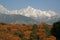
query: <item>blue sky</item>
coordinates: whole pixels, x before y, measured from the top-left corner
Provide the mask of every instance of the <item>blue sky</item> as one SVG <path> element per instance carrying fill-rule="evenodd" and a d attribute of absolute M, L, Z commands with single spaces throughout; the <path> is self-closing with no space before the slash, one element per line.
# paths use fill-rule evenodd
<path fill-rule="evenodd" d="M 0 0 L 0 4 L 7 8 L 9 10 L 14 10 L 18 9 L 16 10 L 23 8 L 27 8 L 25 7 L 30 6 L 37 9 L 44 10 L 48 10 L 46 11 L 51 10 L 52 10 L 56 12 L 60 13 L 60 0 Z"/>

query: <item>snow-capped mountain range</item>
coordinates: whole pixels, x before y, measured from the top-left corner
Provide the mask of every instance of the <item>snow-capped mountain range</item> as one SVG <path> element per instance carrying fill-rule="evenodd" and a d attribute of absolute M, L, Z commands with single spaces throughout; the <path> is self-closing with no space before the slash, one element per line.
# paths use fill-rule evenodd
<path fill-rule="evenodd" d="M 20 15 L 32 18 L 33 19 L 40 22 L 47 22 L 48 24 L 48 21 L 53 22 L 52 20 L 54 20 L 58 18 L 59 19 L 58 22 L 60 20 L 59 17 L 60 19 L 60 14 L 59 14 L 55 12 L 50 10 L 48 11 L 43 11 L 39 9 L 31 8 L 33 7 L 29 6 L 28 7 L 23 9 L 10 11 L 5 8 L 4 6 L 0 5 L 0 14 L 5 14 L 10 15 L 14 14 L 15 15 Z"/>

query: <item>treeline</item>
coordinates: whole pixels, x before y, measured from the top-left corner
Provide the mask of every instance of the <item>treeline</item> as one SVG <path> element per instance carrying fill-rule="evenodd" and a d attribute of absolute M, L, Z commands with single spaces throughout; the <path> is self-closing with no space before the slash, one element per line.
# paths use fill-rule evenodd
<path fill-rule="evenodd" d="M 51 30 L 53 27 L 52 25 L 44 24 L 46 23 L 34 24 L 27 24 L 29 25 L 21 24 L 11 24 L 13 23 L 10 24 L 0 23 L 0 40 L 56 40 L 56 37 L 51 34 Z"/>

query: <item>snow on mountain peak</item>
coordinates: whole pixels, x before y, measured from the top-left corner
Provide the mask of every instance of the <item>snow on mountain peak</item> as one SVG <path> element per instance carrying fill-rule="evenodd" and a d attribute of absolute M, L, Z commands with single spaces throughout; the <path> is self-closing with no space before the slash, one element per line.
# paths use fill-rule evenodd
<path fill-rule="evenodd" d="M 2 8 L 3 7 L 0 3 L 0 7 Z"/>
<path fill-rule="evenodd" d="M 10 11 L 8 10 L 4 7 L 4 6 L 0 4 L 0 13 L 1 13 L 5 14 L 4 13 L 6 14 Z"/>
<path fill-rule="evenodd" d="M 46 16 L 51 17 L 57 15 L 54 11 L 48 10 L 50 11 L 44 11 L 43 15 L 44 14 Z"/>
<path fill-rule="evenodd" d="M 7 10 L 4 6 L 0 5 L 0 13 L 10 14 L 14 14 L 21 15 L 33 18 L 38 18 L 45 17 L 49 17 L 49 18 L 56 15 L 56 13 L 50 10 L 48 11 L 44 11 L 37 9 L 33 8 L 30 6 L 28 6 L 28 7 L 21 10 L 22 9 L 18 10 L 15 10 L 11 11 Z"/>
<path fill-rule="evenodd" d="M 34 9 L 30 6 L 28 6 L 27 9 Z"/>
<path fill-rule="evenodd" d="M 22 12 L 20 12 L 22 15 L 30 17 L 32 16 L 33 17 L 37 17 L 35 18 L 42 16 L 47 16 L 48 17 L 55 16 L 57 14 L 55 12 L 48 10 L 50 11 L 42 11 L 38 9 L 33 8 L 30 6 L 28 6 L 28 7 L 22 10 Z"/>
<path fill-rule="evenodd" d="M 0 14 L 5 14 L 12 15 L 12 14 L 25 16 L 33 19 L 39 22 L 47 22 L 51 21 L 49 22 L 56 20 L 54 19 L 59 20 L 60 16 L 60 14 L 58 14 L 55 12 L 50 10 L 46 11 L 41 11 L 43 10 L 36 9 L 30 6 L 28 6 L 28 7 L 23 9 L 10 11 L 5 8 L 4 6 L 0 5 Z"/>
<path fill-rule="evenodd" d="M 56 13 L 52 11 L 42 11 L 38 9 L 33 8 L 30 6 L 27 7 L 27 8 L 20 10 L 15 10 L 11 11 L 7 10 L 4 6 L 0 5 L 0 12 L 2 13 L 6 13 L 7 15 L 9 11 L 9 14 L 18 14 L 26 16 L 32 16 L 36 17 L 45 15 L 46 16 L 50 16 L 48 17 L 56 15 Z"/>

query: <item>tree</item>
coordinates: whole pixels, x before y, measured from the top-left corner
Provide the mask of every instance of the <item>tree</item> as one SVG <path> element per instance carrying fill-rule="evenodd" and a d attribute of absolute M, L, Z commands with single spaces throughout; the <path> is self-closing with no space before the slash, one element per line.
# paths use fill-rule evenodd
<path fill-rule="evenodd" d="M 45 26 L 45 29 L 47 37 L 48 37 L 52 34 L 51 33 L 48 27 L 49 27 L 47 23 Z"/>
<path fill-rule="evenodd" d="M 60 40 L 60 21 L 53 23 L 53 27 L 51 31 L 51 34 L 55 36 L 57 39 L 58 40 Z"/>
<path fill-rule="evenodd" d="M 32 27 L 32 33 L 30 35 L 30 40 L 39 40 L 39 36 L 37 35 L 36 34 L 37 30 L 38 32 L 38 27 L 35 23 Z"/>

